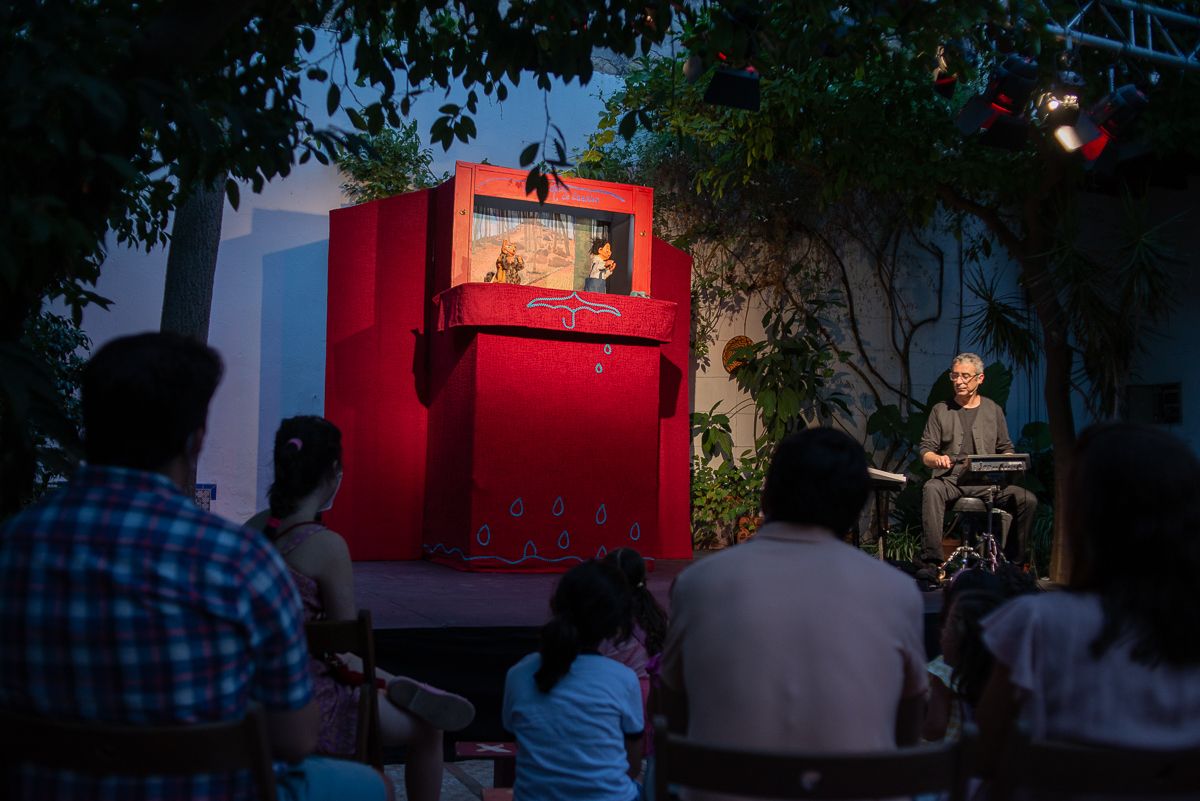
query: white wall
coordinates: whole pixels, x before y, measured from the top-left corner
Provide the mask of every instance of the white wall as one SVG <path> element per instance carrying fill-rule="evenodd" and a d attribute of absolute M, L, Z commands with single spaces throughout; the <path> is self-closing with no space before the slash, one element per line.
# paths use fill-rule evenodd
<path fill-rule="evenodd" d="M 914 320 L 935 315 L 939 290 L 942 298 L 942 313 L 935 323 L 921 327 L 913 339 L 910 357 L 911 396 L 923 403 L 937 378 L 949 367 L 953 356 L 965 351 L 978 352 L 987 364 L 999 358 L 971 339 L 963 321 L 963 307 L 968 315 L 977 304 L 963 285 L 957 243 L 948 235 L 934 240 L 943 252 L 943 278 L 939 288 L 939 260 L 919 247 L 906 249 L 899 260 L 899 295 Z M 706 364 L 694 363 L 693 409 L 706 412 L 718 401 L 725 412 L 740 409 L 730 417 L 736 455 L 752 447 L 757 433 L 754 410 L 721 365 L 721 351 L 732 336 L 744 335 L 757 342 L 763 338 L 762 315 L 765 309 L 761 300 L 757 299 L 722 318 Z M 848 258 L 855 294 L 855 314 L 865 347 L 870 351 L 874 368 L 895 386 L 901 386 L 901 361 L 892 345 L 891 318 L 878 285 L 867 276 L 871 268 L 861 255 Z M 858 438 L 866 440 L 865 421 L 880 405 L 848 365 L 838 364 L 834 385 L 847 400 L 854 419 L 839 418 L 836 423 Z M 1016 370 L 1006 409 L 1014 442 L 1027 422 L 1044 418 L 1040 378 Z M 1017 294 L 1016 272 L 1010 264 L 998 258 L 988 265 L 988 270 L 999 271 L 1004 292 Z M 832 321 L 831 329 L 841 329 L 838 348 L 858 354 L 849 335 L 845 311 Z M 875 380 L 884 404 L 897 402 L 898 398 Z M 699 437 L 693 442 L 694 452 L 700 454 Z M 866 369 L 859 358 L 854 359 L 857 366 Z M 958 304 L 961 287 L 964 305 Z"/>
<path fill-rule="evenodd" d="M 1183 412 L 1181 424 L 1162 427 L 1188 442 L 1194 451 L 1200 452 L 1200 363 L 1196 357 L 1200 346 L 1200 247 L 1200 179 L 1192 177 L 1187 193 L 1164 190 L 1154 192 L 1148 197 L 1154 219 L 1169 221 L 1162 227 L 1162 238 L 1179 261 L 1171 267 L 1175 282 L 1175 297 L 1166 322 L 1156 326 L 1146 344 L 1146 349 L 1135 364 L 1133 382 L 1146 384 L 1181 383 Z"/>
<path fill-rule="evenodd" d="M 321 414 L 324 406 L 324 355 L 328 210 L 343 203 L 339 179 L 333 169 L 305 166 L 286 179 L 269 185 L 257 196 L 244 189 L 239 211 L 226 207 L 214 286 L 209 341 L 225 360 L 225 373 L 210 410 L 208 433 L 196 481 L 217 484 L 213 510 L 238 521 L 249 517 L 260 504 L 269 481 L 270 443 L 280 418 L 301 413 Z M 115 301 L 109 312 L 94 306 L 85 313 L 84 327 L 96 347 L 117 336 L 159 328 L 166 263 L 165 249 L 148 254 L 114 249 L 104 267 L 97 291 Z"/>

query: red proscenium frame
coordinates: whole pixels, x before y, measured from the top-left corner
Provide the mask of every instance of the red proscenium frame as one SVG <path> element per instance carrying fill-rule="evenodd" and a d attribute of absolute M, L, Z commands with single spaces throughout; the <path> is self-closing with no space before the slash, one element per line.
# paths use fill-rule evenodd
<path fill-rule="evenodd" d="M 651 257 L 653 189 L 646 187 L 573 178 L 563 178 L 563 187 L 552 180 L 546 204 L 575 208 L 632 215 L 634 235 L 631 269 L 633 291 L 649 294 L 651 287 Z M 527 173 L 522 170 L 457 161 L 454 183 L 453 241 L 452 245 L 453 261 L 449 286 L 470 282 L 470 247 L 475 198 L 480 196 L 525 201 L 531 200 L 525 192 Z"/>

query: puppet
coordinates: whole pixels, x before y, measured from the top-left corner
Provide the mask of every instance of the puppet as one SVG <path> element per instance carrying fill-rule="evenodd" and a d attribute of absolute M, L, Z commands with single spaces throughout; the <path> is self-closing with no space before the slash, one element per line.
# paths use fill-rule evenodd
<path fill-rule="evenodd" d="M 496 270 L 488 272 L 484 280 L 490 282 L 517 284 L 522 283 L 520 274 L 524 267 L 523 258 L 516 253 L 516 245 L 507 239 L 502 242 L 501 252 L 496 261 Z"/>
<path fill-rule="evenodd" d="M 589 276 L 585 281 L 584 290 L 601 293 L 607 293 L 607 280 L 616 268 L 615 261 L 611 258 L 612 252 L 611 246 L 606 240 L 596 239 L 593 244 L 590 265 Z"/>

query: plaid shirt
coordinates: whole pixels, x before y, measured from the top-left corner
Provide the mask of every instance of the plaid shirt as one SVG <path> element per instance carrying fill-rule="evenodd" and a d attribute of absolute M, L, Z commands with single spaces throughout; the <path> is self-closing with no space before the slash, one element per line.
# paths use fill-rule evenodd
<path fill-rule="evenodd" d="M 303 707 L 313 695 L 299 597 L 281 558 L 265 538 L 199 509 L 162 474 L 104 466 L 87 466 L 63 489 L 8 521 L 0 531 L 0 707 L 60 718 L 155 724 L 233 719 L 243 716 L 252 700 L 269 709 L 292 710 Z M 254 795 L 248 773 L 138 779 L 127 777 L 96 778 L 27 765 L 0 777 L 0 796 L 7 798 L 200 799 L 239 799 Z"/>

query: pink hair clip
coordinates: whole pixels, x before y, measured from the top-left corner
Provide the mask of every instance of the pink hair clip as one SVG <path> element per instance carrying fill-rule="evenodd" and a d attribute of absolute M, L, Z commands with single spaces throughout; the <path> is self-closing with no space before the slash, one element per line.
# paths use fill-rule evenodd
<path fill-rule="evenodd" d="M 294 438 L 289 439 L 286 444 L 290 445 L 294 445 L 297 451 L 301 450 L 303 445 L 302 440 L 296 437 L 292 437 Z"/>

